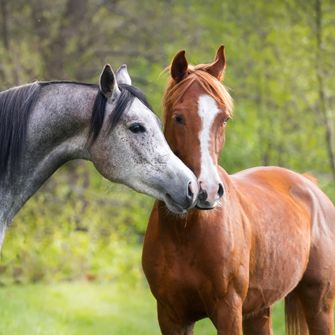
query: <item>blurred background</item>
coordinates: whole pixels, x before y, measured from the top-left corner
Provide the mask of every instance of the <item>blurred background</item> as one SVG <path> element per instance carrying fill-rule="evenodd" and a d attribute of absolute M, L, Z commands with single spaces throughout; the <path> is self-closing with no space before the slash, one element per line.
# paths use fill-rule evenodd
<path fill-rule="evenodd" d="M 144 91 L 158 116 L 162 114 L 161 99 L 168 76 L 162 72 L 180 49 L 185 49 L 189 62 L 194 64 L 211 62 L 220 43 L 226 46 L 227 68 L 224 83 L 229 88 L 235 102 L 234 117 L 228 127 L 226 145 L 221 158 L 221 165 L 230 173 L 258 165 L 279 165 L 300 172 L 308 172 L 317 177 L 320 186 L 335 202 L 335 0 L 254 0 L 189 1 L 179 0 L 144 1 L 132 0 L 0 0 L 0 89 L 38 80 L 62 79 L 96 83 L 104 64 L 109 63 L 115 68 L 126 62 L 135 85 Z M 117 334 L 128 333 L 134 328 L 135 334 L 158 334 L 154 304 L 142 275 L 140 262 L 142 242 L 153 200 L 121 186 L 110 183 L 97 174 L 90 163 L 75 160 L 61 168 L 24 207 L 9 228 L 1 255 L 0 272 L 0 315 L 7 330 L 0 329 L 0 334 L 108 334 L 112 328 Z M 283 334 L 283 321 L 275 319 L 278 334 Z M 203 324 L 202 334 L 215 333 L 209 325 Z M 21 315 L 19 322 L 12 321 L 12 315 Z"/>

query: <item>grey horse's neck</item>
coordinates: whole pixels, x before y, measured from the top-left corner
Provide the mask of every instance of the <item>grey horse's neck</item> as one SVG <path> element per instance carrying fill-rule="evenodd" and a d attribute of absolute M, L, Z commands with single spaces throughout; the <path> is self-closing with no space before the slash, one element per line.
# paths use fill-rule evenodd
<path fill-rule="evenodd" d="M 78 84 L 59 83 L 43 86 L 39 97 L 29 119 L 26 142 L 23 149 L 21 171 L 9 181 L 0 184 L 0 249 L 2 243 L 5 229 L 22 206 L 61 165 L 67 161 L 74 159 L 90 159 L 89 153 L 86 147 L 88 138 L 90 120 L 95 97 L 97 93 L 97 88 Z"/>

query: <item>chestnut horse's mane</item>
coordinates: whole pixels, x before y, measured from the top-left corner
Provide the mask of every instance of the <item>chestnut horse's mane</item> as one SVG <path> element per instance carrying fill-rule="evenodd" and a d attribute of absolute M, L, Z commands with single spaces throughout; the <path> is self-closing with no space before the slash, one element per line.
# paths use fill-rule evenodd
<path fill-rule="evenodd" d="M 219 105 L 223 105 L 226 107 L 225 111 L 230 119 L 232 115 L 233 105 L 233 101 L 228 91 L 222 83 L 217 79 L 206 71 L 205 66 L 207 65 L 201 65 L 193 66 L 189 65 L 188 70 L 188 76 L 184 79 L 177 83 L 171 78 L 168 83 L 163 99 L 163 105 L 165 113 L 165 120 L 166 120 L 168 112 L 174 104 L 180 100 L 188 89 L 194 82 L 198 82 L 202 87 L 210 96 L 214 98 Z"/>

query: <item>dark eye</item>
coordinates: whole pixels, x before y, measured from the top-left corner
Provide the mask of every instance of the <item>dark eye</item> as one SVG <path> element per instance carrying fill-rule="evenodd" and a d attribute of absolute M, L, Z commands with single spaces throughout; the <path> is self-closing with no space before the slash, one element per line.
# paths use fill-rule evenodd
<path fill-rule="evenodd" d="M 179 124 L 185 124 L 185 121 L 183 116 L 181 115 L 176 115 L 175 117 L 175 121 Z"/>
<path fill-rule="evenodd" d="M 146 130 L 144 126 L 138 123 L 133 123 L 135 124 L 132 124 L 129 128 L 130 131 L 134 133 L 144 133 Z"/>

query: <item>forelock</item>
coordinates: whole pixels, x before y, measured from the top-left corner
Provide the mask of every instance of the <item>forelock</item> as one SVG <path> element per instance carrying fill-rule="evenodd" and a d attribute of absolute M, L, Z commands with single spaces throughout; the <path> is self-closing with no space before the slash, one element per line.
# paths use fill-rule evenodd
<path fill-rule="evenodd" d="M 171 77 L 164 95 L 163 102 L 164 108 L 166 112 L 170 110 L 173 106 L 176 103 L 183 97 L 186 92 L 195 81 L 220 105 L 224 105 L 228 117 L 232 117 L 233 109 L 233 101 L 227 89 L 220 81 L 210 74 L 204 70 L 202 65 L 195 66 L 189 65 L 188 70 L 188 76 L 177 84 Z"/>

